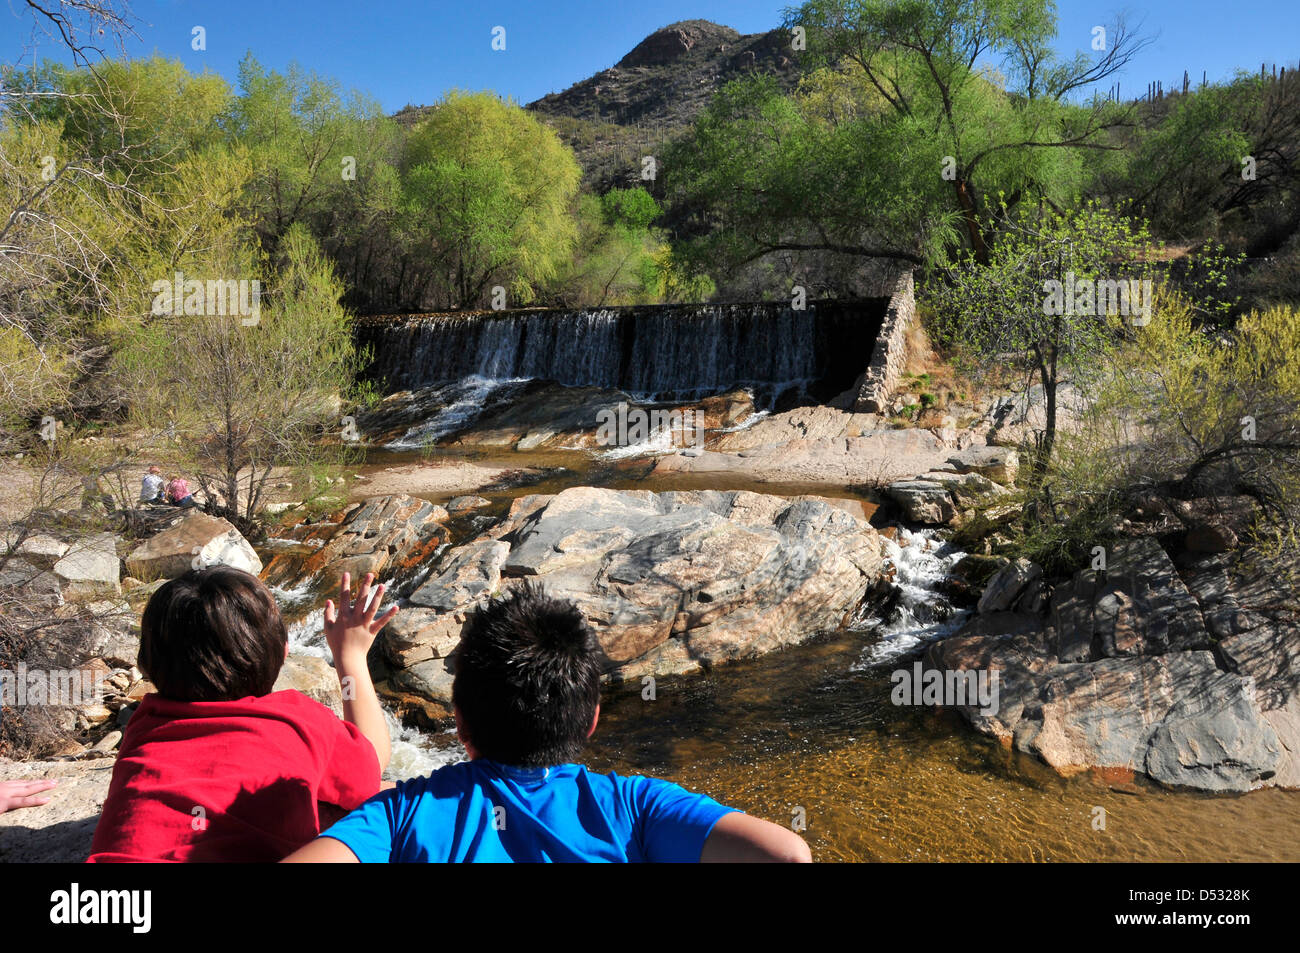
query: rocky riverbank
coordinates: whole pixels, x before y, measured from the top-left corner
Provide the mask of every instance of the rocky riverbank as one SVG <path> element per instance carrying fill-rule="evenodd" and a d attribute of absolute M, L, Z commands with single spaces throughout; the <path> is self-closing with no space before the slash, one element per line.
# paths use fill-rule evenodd
<path fill-rule="evenodd" d="M 378 640 L 371 659 L 379 687 L 396 714 L 421 727 L 446 727 L 460 628 L 472 606 L 524 579 L 578 602 L 597 634 L 610 684 L 673 678 L 759 657 L 847 627 L 892 605 L 894 522 L 940 539 L 1015 507 L 1020 445 L 1042 407 L 1032 392 L 972 408 L 963 426 L 901 427 L 883 417 L 822 405 L 763 415 L 741 391 L 689 406 L 709 435 L 707 447 L 644 447 L 644 485 L 655 488 L 684 473 L 755 486 L 783 483 L 827 490 L 776 494 L 746 490 L 651 490 L 578 485 L 544 493 L 511 490 L 512 502 L 451 494 L 467 488 L 508 485 L 527 469 L 463 460 L 449 466 L 419 463 L 372 467 L 355 489 L 372 494 L 310 518 L 290 507 L 256 549 L 228 522 L 199 513 L 151 514 L 143 539 L 100 530 L 31 536 L 15 543 L 0 578 L 79 632 L 57 661 L 89 672 L 107 687 L 100 701 L 57 714 L 66 740 L 37 762 L 3 764 L 4 777 L 61 777 L 55 803 L 0 818 L 0 859 L 82 859 L 122 730 L 149 684 L 134 666 L 140 610 L 155 588 L 192 565 L 224 563 L 261 574 L 301 615 L 343 572 L 379 574 L 407 604 Z M 978 553 L 957 564 L 944 592 L 971 607 L 968 621 L 924 636 L 923 665 L 943 672 L 998 671 L 997 710 L 957 705 L 973 729 L 1069 775 L 1093 769 L 1122 785 L 1142 776 L 1174 789 L 1236 794 L 1264 787 L 1300 788 L 1300 634 L 1286 568 L 1246 560 L 1232 527 L 1248 521 L 1230 505 L 1213 519 L 1186 503 L 1187 513 L 1136 512 L 1099 568 L 1052 580 L 1029 561 Z M 449 437 L 462 452 L 606 453 L 594 427 L 617 392 L 533 388 L 533 400 L 496 405 L 473 426 Z M 338 709 L 337 681 L 325 658 L 294 652 L 276 687 L 297 689 Z M 394 417 L 386 436 L 399 440 L 415 418 Z M 378 495 L 430 473 L 433 483 Z M 844 488 L 876 487 L 872 504 Z"/>
<path fill-rule="evenodd" d="M 959 709 L 976 730 L 1040 758 L 1064 775 L 1097 768 L 1123 779 L 1142 773 L 1168 787 L 1227 793 L 1272 786 L 1300 789 L 1300 616 L 1288 583 L 1297 567 L 1250 560 L 1235 551 L 1204 552 L 1205 529 L 1196 529 L 1180 536 L 1138 536 L 1118 542 L 1106 554 L 1106 569 L 1085 569 L 1051 587 L 1037 567 L 1022 559 L 1004 566 L 988 583 L 975 615 L 959 632 L 927 649 L 926 664 L 941 671 L 998 670 L 1000 695 L 995 712 L 964 704 Z"/>
<path fill-rule="evenodd" d="M 647 492 L 578 487 L 553 495 L 529 495 L 516 500 L 508 515 L 481 536 L 444 554 L 426 581 L 410 595 L 411 605 L 381 635 L 382 654 L 391 667 L 390 686 L 448 707 L 460 630 L 467 610 L 516 579 L 535 579 L 553 594 L 576 600 L 595 630 L 610 678 L 615 681 L 684 674 L 736 659 L 750 658 L 846 625 L 868 592 L 883 582 L 880 538 L 863 518 L 860 502 L 813 497 L 785 498 L 743 491 Z"/>

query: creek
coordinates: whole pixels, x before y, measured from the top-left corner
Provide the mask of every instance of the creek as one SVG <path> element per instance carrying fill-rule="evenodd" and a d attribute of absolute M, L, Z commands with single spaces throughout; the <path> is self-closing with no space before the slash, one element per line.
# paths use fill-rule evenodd
<path fill-rule="evenodd" d="M 892 705 L 890 672 L 906 665 L 924 642 L 951 634 L 963 617 L 943 596 L 943 578 L 961 554 L 944 546 L 937 533 L 902 530 L 885 547 L 895 573 L 893 597 L 864 609 L 849 628 L 756 660 L 723 667 L 702 675 L 657 679 L 652 700 L 640 686 L 605 691 L 600 722 L 585 759 L 596 770 L 661 776 L 778 823 L 800 825 L 818 861 L 1300 861 L 1300 793 L 1269 789 L 1231 798 L 1167 791 L 1141 780 L 1119 783 L 1091 773 L 1064 779 L 1041 763 L 975 734 L 951 711 Z M 778 494 L 833 493 L 826 488 L 738 483 L 735 477 L 650 477 L 647 461 L 577 451 L 479 457 L 484 464 L 535 467 L 543 475 L 529 483 L 480 491 L 498 515 L 519 495 L 587 484 L 623 489 L 744 489 Z M 464 756 L 453 732 L 425 732 L 399 725 L 390 715 L 394 752 L 388 775 L 397 779 L 419 776 Z M 304 589 L 278 592 L 290 618 L 293 651 L 328 657 L 320 632 L 322 594 Z M 417 460 L 416 454 L 374 451 L 362 473 Z M 858 498 L 869 515 L 879 502 L 868 495 L 836 490 L 832 495 Z"/>

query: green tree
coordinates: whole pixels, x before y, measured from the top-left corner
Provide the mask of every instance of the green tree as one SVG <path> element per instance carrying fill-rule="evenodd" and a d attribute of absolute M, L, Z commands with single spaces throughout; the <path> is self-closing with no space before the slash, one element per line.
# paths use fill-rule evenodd
<path fill-rule="evenodd" d="M 1052 0 L 811 0 L 787 11 L 787 26 L 802 25 L 808 30 L 809 60 L 818 65 L 844 60 L 856 65 L 895 119 L 919 123 L 940 146 L 950 206 L 959 212 L 969 245 L 979 260 L 986 260 L 1000 201 L 988 205 L 988 197 L 1002 193 L 1007 207 L 1014 209 L 1022 199 L 1060 200 L 1071 196 L 1081 183 L 1080 150 L 1113 148 L 1104 131 L 1131 120 L 1130 111 L 1097 95 L 1087 106 L 1072 105 L 1075 96 L 1122 70 L 1146 44 L 1120 20 L 1101 34 L 1102 49 L 1063 59 L 1053 49 L 1057 23 Z"/>
<path fill-rule="evenodd" d="M 1192 88 L 1143 105 L 1141 123 L 1116 132 L 1116 144 L 1125 147 L 1093 165 L 1090 191 L 1114 203 L 1127 202 L 1169 240 L 1193 240 L 1215 235 L 1256 256 L 1271 255 L 1294 231 L 1300 208 L 1300 86 L 1289 76 L 1277 80 L 1256 74 L 1240 74 L 1230 82 Z"/>
<path fill-rule="evenodd" d="M 710 240 L 698 244 L 697 257 L 739 264 L 776 252 L 815 252 L 916 263 L 943 261 L 961 244 L 985 262 L 1001 223 L 1002 206 L 1013 212 L 1021 202 L 1060 208 L 1076 201 L 1084 181 L 1084 152 L 1118 148 L 1106 131 L 1130 120 L 1130 110 L 1098 96 L 1083 105 L 1075 101 L 1092 85 L 1119 71 L 1144 44 L 1119 23 L 1108 31 L 1105 50 L 1063 60 L 1054 53 L 1055 11 L 1049 0 L 814 0 L 786 11 L 786 25 L 806 30 L 808 75 L 795 93 L 784 96 L 773 81 L 756 78 L 724 89 L 696 122 L 691 135 L 664 161 L 674 206 L 689 219 L 685 229 Z"/>
<path fill-rule="evenodd" d="M 344 94 L 336 82 L 292 65 L 283 73 L 266 69 L 249 53 L 239 65 L 239 96 L 233 100 L 224 122 L 231 138 L 249 150 L 254 168 L 247 205 L 254 211 L 259 235 L 269 248 L 296 222 L 307 222 L 320 237 L 338 222 L 330 209 L 384 167 L 392 168 L 394 124 L 383 116 L 379 103 L 356 92 Z"/>
<path fill-rule="evenodd" d="M 662 215 L 662 208 L 652 195 L 643 188 L 634 188 L 628 189 L 614 188 L 600 197 L 601 209 L 607 224 L 636 232 L 648 230 L 654 221 Z"/>
<path fill-rule="evenodd" d="M 934 316 L 932 327 L 938 339 L 958 349 L 960 359 L 981 370 L 1004 366 L 1009 354 L 1026 361 L 1044 390 L 1046 422 L 1035 462 L 1035 475 L 1042 476 L 1056 440 L 1059 385 L 1067 378 L 1082 391 L 1089 391 L 1108 354 L 1122 338 L 1126 325 L 1150 321 L 1154 245 L 1145 227 L 1090 202 L 1079 210 L 1033 216 L 1024 210 L 1009 221 L 1008 229 L 985 264 L 972 253 L 937 275 L 924 289 L 922 298 Z"/>
<path fill-rule="evenodd" d="M 1245 314 L 1230 335 L 1205 334 L 1195 308 L 1184 298 L 1170 294 L 1160 308 L 1159 320 L 1138 329 L 1120 356 L 1100 400 L 1108 419 L 1129 421 L 1127 451 L 1121 456 L 1126 484 L 1180 498 L 1234 494 L 1247 494 L 1259 504 L 1264 524 L 1279 541 L 1294 545 L 1300 506 L 1300 308 L 1279 306 Z"/>
<path fill-rule="evenodd" d="M 49 67 L 47 86 L 58 89 L 61 94 L 43 101 L 42 113 L 65 123 L 65 137 L 79 144 L 85 153 L 105 156 L 111 166 L 133 164 L 129 169 L 138 173 L 140 163 L 150 163 L 161 172 L 179 155 L 216 144 L 224 137 L 217 121 L 231 103 L 232 93 L 223 77 L 213 72 L 191 73 L 180 61 L 155 55 L 149 58 L 109 60 L 93 68 L 71 69 L 59 66 Z"/>
<path fill-rule="evenodd" d="M 1300 521 L 1300 311 L 1287 305 L 1247 314 L 1230 334 L 1207 334 L 1194 302 L 1165 286 L 1158 288 L 1150 324 L 1134 327 L 1110 354 L 1103 373 L 1096 378 L 1089 405 L 1077 428 L 1062 434 L 1031 504 L 1010 527 L 1011 551 L 1028 556 L 1053 573 L 1070 573 L 1087 563 L 1094 546 L 1107 544 L 1127 517 L 1174 518 L 1190 529 L 1219 509 L 1222 521 L 1240 537 L 1252 558 L 1295 555 Z"/>
<path fill-rule="evenodd" d="M 251 280 L 260 275 L 271 275 L 269 298 L 254 316 L 165 313 L 124 331 L 115 358 L 115 372 L 130 384 L 132 415 L 140 425 L 159 430 L 163 422 L 176 447 L 187 454 L 201 488 L 215 504 L 214 509 L 247 526 L 258 511 L 275 468 L 287 468 L 300 472 L 341 459 L 340 442 L 321 439 L 324 433 L 340 431 L 340 408 L 362 359 L 353 345 L 349 316 L 339 303 L 343 290 L 330 263 L 301 223 L 286 231 L 273 260 L 265 256 L 259 264 L 246 246 L 222 249 L 223 267 L 209 270 L 223 278 Z"/>
<path fill-rule="evenodd" d="M 674 207 L 688 217 L 683 231 L 706 236 L 690 249 L 698 261 L 744 264 L 775 252 L 830 252 L 865 258 L 892 258 L 915 264 L 939 255 L 945 244 L 956 239 L 951 216 L 940 205 L 939 147 L 925 128 L 910 119 L 887 116 L 870 109 L 828 121 L 821 92 L 809 99 L 784 95 L 771 77 L 756 77 L 724 86 L 697 120 L 690 136 L 669 150 L 664 160 L 667 189 Z"/>
<path fill-rule="evenodd" d="M 531 302 L 539 286 L 553 279 L 571 255 L 578 228 L 571 209 L 582 173 L 576 159 L 551 129 L 520 108 L 491 94 L 453 92 L 413 131 L 406 145 L 403 176 L 403 210 L 414 258 L 423 263 L 414 281 L 418 297 L 430 296 L 449 307 L 468 308 L 484 302 L 488 288 L 497 283 L 507 288 L 514 303 Z"/>
<path fill-rule="evenodd" d="M 177 62 L 156 57 L 134 61 L 108 61 L 77 69 L 52 65 L 5 77 L 16 82 L 3 96 L 5 122 L 0 131 L 0 191 L 15 211 L 0 224 L 0 317 L 15 363 L 0 369 L 10 400 L 0 416 L 77 412 L 77 408 L 113 404 L 102 376 L 93 375 L 74 390 L 71 385 L 101 358 L 108 332 L 147 313 L 151 282 L 200 257 L 229 205 L 229 190 L 242 188 L 239 153 L 228 153 L 213 123 L 230 99 L 226 83 L 214 74 L 191 75 Z M 9 371 L 20 369 L 25 383 L 19 387 Z"/>
<path fill-rule="evenodd" d="M 570 260 L 561 266 L 545 291 L 545 297 L 561 306 L 570 307 L 642 304 L 655 301 L 653 266 L 661 238 L 649 225 L 663 212 L 656 200 L 645 189 L 613 189 L 604 195 L 582 194 L 577 201 L 578 236 Z"/>

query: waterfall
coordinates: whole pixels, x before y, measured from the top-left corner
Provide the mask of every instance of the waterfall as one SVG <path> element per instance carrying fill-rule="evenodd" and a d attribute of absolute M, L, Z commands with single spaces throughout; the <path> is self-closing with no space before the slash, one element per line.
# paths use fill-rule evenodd
<path fill-rule="evenodd" d="M 489 381 L 550 380 L 568 386 L 614 387 L 642 399 L 691 400 L 743 386 L 772 399 L 789 390 L 823 401 L 851 386 L 870 360 L 888 299 L 866 299 L 852 302 L 810 302 L 807 309 L 795 310 L 783 303 L 657 306 L 569 311 L 544 309 L 490 313 L 421 315 L 365 318 L 358 325 L 359 341 L 372 347 L 376 358 L 369 373 L 390 391 L 419 389 L 472 378 Z"/>
<path fill-rule="evenodd" d="M 955 609 L 942 591 L 942 584 L 965 553 L 941 541 L 934 530 L 912 531 L 900 528 L 897 541 L 882 536 L 882 544 L 887 560 L 896 573 L 893 582 L 895 596 L 882 616 L 876 609 L 854 621 L 853 628 L 876 634 L 879 638 L 852 667 L 852 671 L 870 670 L 909 653 L 922 644 L 954 634 L 970 616 L 970 611 Z"/>

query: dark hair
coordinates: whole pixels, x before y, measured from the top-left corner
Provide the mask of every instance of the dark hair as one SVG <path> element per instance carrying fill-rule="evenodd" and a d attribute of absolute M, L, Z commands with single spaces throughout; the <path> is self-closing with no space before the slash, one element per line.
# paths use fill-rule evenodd
<path fill-rule="evenodd" d="M 288 633 L 272 593 L 258 577 L 226 565 L 189 571 L 163 585 L 150 598 L 143 613 L 138 666 L 163 697 L 184 701 L 219 701 L 270 694 L 283 663 Z"/>
<path fill-rule="evenodd" d="M 548 597 L 538 585 L 525 583 L 504 597 L 491 600 L 468 614 L 457 653 L 452 695 L 470 744 L 484 758 L 513 766 L 542 767 L 575 761 L 585 742 L 599 701 L 599 682 L 602 666 L 595 636 L 574 602 Z"/>

